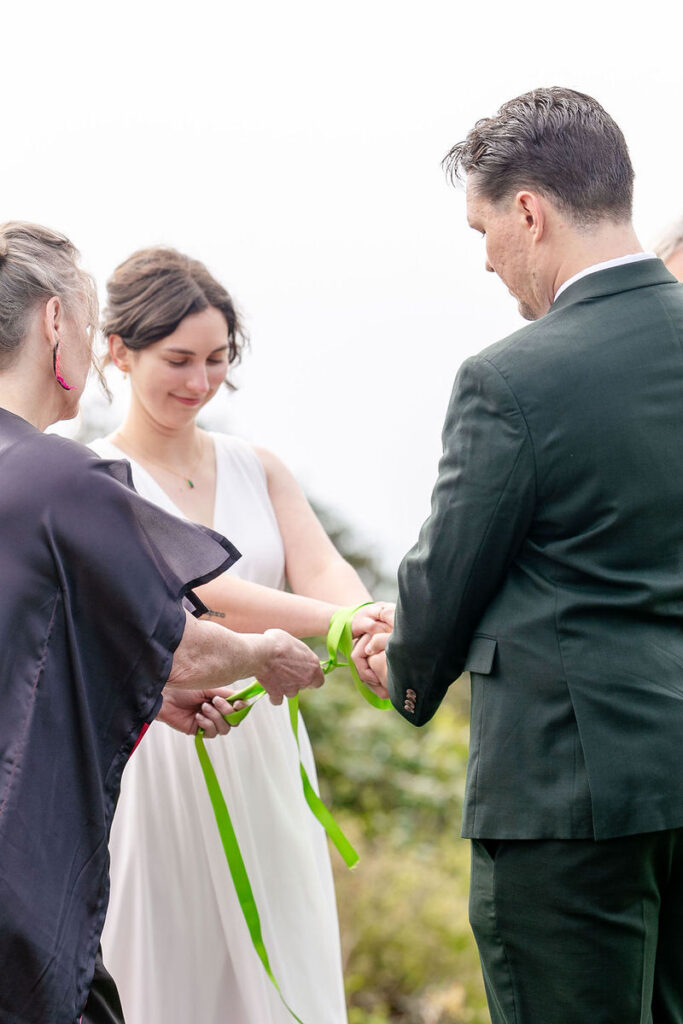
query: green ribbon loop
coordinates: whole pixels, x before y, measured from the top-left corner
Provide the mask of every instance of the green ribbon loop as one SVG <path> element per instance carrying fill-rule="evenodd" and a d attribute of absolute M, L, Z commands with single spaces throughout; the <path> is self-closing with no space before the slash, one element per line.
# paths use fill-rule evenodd
<path fill-rule="evenodd" d="M 352 620 L 356 612 L 361 608 L 372 602 L 366 602 L 351 609 L 343 608 L 332 614 L 327 640 L 327 647 L 330 660 L 322 666 L 324 672 L 339 667 L 348 667 L 357 690 L 364 699 L 375 708 L 384 709 L 391 707 L 391 700 L 376 696 L 361 680 L 352 658 L 353 643 L 352 628 Z M 339 660 L 342 655 L 344 660 Z"/>
<path fill-rule="evenodd" d="M 195 745 L 216 820 L 225 855 L 241 908 L 256 952 L 267 974 L 292 1018 L 299 1024 L 304 1024 L 288 1005 L 273 974 L 261 930 L 260 918 L 238 842 L 221 789 L 203 740 L 203 733 L 200 728 L 195 737 Z M 327 640 L 328 660 L 321 663 L 322 671 L 327 674 L 337 667 L 349 667 L 357 691 L 374 707 L 382 709 L 391 706 L 391 701 L 377 697 L 361 681 L 351 656 L 353 646 L 352 620 L 356 612 L 370 602 L 365 602 L 355 607 L 339 609 L 331 618 Z M 288 701 L 291 728 L 296 741 L 304 796 L 311 811 L 322 826 L 349 868 L 353 868 L 358 862 L 359 856 L 310 782 L 301 758 L 298 734 L 299 700 L 298 695 Z M 249 703 L 243 708 L 224 717 L 230 725 L 237 725 L 246 718 L 256 702 L 264 696 L 267 691 L 255 680 L 231 697 L 231 701 L 243 700 Z"/>

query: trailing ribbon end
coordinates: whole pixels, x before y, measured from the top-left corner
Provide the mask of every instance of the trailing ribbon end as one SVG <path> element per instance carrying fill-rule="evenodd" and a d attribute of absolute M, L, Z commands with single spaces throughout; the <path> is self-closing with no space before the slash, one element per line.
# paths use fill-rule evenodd
<path fill-rule="evenodd" d="M 198 729 L 195 739 L 195 745 L 216 820 L 222 844 L 239 903 L 252 940 L 253 945 L 266 973 L 276 990 L 284 1006 L 293 1019 L 299 1024 L 305 1024 L 286 1002 L 271 968 L 262 935 L 260 918 L 238 842 L 220 786 L 203 741 L 203 731 Z"/>

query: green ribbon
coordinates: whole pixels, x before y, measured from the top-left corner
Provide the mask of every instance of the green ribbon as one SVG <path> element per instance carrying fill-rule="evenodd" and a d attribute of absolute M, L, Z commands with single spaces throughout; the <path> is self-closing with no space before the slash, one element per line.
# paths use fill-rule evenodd
<path fill-rule="evenodd" d="M 253 893 L 234 829 L 220 786 L 203 741 L 200 729 L 195 737 L 195 745 L 215 815 L 218 828 L 230 872 L 244 917 L 255 949 L 269 978 L 277 991 L 285 1007 L 298 1024 L 304 1024 L 301 1020 L 286 1002 L 271 968 L 266 948 L 262 936 L 260 920 Z"/>
<path fill-rule="evenodd" d="M 261 929 L 260 918 L 247 872 L 224 797 L 203 740 L 203 732 L 200 728 L 195 737 L 195 745 L 216 820 L 219 833 L 234 886 L 255 950 L 268 976 L 289 1013 L 298 1024 L 304 1024 L 286 1002 L 271 968 Z M 339 609 L 331 618 L 327 640 L 328 660 L 320 663 L 323 673 L 327 674 L 338 667 L 349 667 L 356 689 L 374 708 L 385 708 L 392 706 L 389 700 L 379 698 L 367 688 L 360 678 L 351 657 L 353 644 L 352 619 L 356 612 L 370 602 L 365 602 L 355 607 Z M 349 868 L 353 868 L 359 860 L 357 853 L 310 782 L 301 758 L 298 733 L 299 700 L 298 695 L 288 700 L 291 727 L 296 741 L 304 796 L 309 807 L 326 832 Z M 249 702 L 246 707 L 225 716 L 226 722 L 236 726 L 249 714 L 254 705 L 267 692 L 256 680 L 231 697 L 231 701 L 243 700 Z"/>
<path fill-rule="evenodd" d="M 357 690 L 363 698 L 375 708 L 384 709 L 391 707 L 391 700 L 380 698 L 367 687 L 361 680 L 352 658 L 353 641 L 352 630 L 352 620 L 355 614 L 359 609 L 372 602 L 366 602 L 352 609 L 340 609 L 332 615 L 327 639 L 328 661 L 322 665 L 323 672 L 328 672 L 337 667 L 348 667 Z"/>

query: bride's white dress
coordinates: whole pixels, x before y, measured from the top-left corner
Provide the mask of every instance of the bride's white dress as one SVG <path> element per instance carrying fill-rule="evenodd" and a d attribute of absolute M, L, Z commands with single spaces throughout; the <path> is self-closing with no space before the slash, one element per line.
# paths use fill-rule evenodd
<path fill-rule="evenodd" d="M 153 723 L 125 770 L 111 837 L 111 897 L 102 941 L 104 961 L 119 987 L 127 1024 L 288 1024 L 292 1022 L 254 951 L 232 883 L 192 739 L 162 724 Z M 336 903 L 325 835 L 304 801 L 295 745 L 286 704 L 276 708 L 264 697 L 238 729 L 206 743 L 229 809 L 253 889 L 272 970 L 289 1005 L 305 1024 L 346 1024 Z M 280 589 L 284 583 L 284 551 L 260 461 L 247 442 L 215 433 L 217 476 L 214 528 L 229 538 L 243 555 L 231 571 L 242 578 Z M 183 515 L 147 471 L 130 459 L 135 486 L 142 495 L 176 515 Z M 315 766 L 305 727 L 298 725 L 302 759 L 310 779 L 315 783 Z M 129 458 L 112 444 L 101 439 L 91 445 L 104 458 Z"/>

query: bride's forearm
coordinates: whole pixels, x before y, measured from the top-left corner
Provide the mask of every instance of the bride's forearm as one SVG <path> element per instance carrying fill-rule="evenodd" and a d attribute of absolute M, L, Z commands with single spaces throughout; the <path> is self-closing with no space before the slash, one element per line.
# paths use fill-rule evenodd
<path fill-rule="evenodd" d="M 299 638 L 326 635 L 331 616 L 340 605 L 335 603 L 289 593 L 225 574 L 210 583 L 196 589 L 196 593 L 211 612 L 212 621 L 220 623 L 237 632 L 258 633 L 270 628 L 280 628 Z"/>
<path fill-rule="evenodd" d="M 306 576 L 292 572 L 288 573 L 292 587 L 299 595 L 318 598 L 337 606 L 355 605 L 373 599 L 354 568 L 342 558 L 326 561 L 317 572 L 309 571 Z"/>

